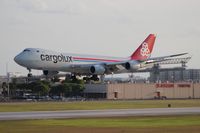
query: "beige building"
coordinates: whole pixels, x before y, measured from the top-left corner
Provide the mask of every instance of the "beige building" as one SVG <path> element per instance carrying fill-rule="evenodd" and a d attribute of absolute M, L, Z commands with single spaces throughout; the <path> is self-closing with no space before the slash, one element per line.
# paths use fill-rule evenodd
<path fill-rule="evenodd" d="M 164 98 L 171 99 L 176 99 L 195 98 L 200 98 L 200 84 L 184 83 L 171 83 L 151 84 L 135 84 L 128 83 L 124 84 L 88 84 L 86 85 L 85 96 L 89 98 L 98 98 L 117 99 L 166 99 Z"/>

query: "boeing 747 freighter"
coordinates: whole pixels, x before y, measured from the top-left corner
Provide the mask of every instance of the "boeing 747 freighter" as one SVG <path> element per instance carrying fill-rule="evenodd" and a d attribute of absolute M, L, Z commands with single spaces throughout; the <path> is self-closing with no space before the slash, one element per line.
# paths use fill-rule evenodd
<path fill-rule="evenodd" d="M 125 58 L 111 57 L 104 56 L 86 55 L 67 53 L 61 53 L 43 49 L 37 48 L 28 48 L 24 49 L 21 53 L 17 55 L 14 59 L 16 63 L 26 68 L 31 72 L 31 68 L 32 69 L 42 70 L 45 75 L 58 73 L 59 71 L 72 73 L 74 75 L 79 75 L 92 76 L 92 80 L 98 80 L 98 75 L 113 74 L 125 73 L 140 72 L 145 72 L 150 70 L 155 64 L 159 65 L 160 64 L 169 64 L 170 61 L 172 65 L 174 61 L 177 63 L 177 61 L 175 57 L 184 55 L 188 53 L 185 53 L 167 56 L 152 58 L 150 57 L 153 50 L 154 45 L 156 37 L 154 34 L 150 34 L 135 51 L 130 56 Z M 179 58 L 178 63 L 182 63 L 185 61 L 185 58 Z M 31 76 L 30 72 L 27 76 Z"/>

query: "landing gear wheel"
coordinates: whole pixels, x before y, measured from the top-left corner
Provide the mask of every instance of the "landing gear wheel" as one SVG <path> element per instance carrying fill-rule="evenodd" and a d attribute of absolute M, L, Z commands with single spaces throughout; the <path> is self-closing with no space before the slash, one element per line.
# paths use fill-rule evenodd
<path fill-rule="evenodd" d="M 32 77 L 32 73 L 28 73 L 27 77 Z"/>
<path fill-rule="evenodd" d="M 99 79 L 97 75 L 93 75 L 91 78 L 91 80 L 95 81 L 99 81 Z"/>
<path fill-rule="evenodd" d="M 90 79 L 87 77 L 83 77 L 83 81 L 84 79 L 86 81 Z"/>
<path fill-rule="evenodd" d="M 72 74 L 71 76 L 71 80 L 77 80 L 77 78 L 75 74 Z"/>

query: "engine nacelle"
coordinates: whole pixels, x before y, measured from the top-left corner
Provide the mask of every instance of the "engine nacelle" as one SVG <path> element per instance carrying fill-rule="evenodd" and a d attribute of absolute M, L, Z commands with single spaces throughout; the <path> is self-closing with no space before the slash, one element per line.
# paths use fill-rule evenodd
<path fill-rule="evenodd" d="M 100 65 L 93 65 L 95 66 L 91 66 L 90 69 L 90 73 L 93 74 L 100 75 L 104 74 L 106 70 L 104 66 Z"/>
<path fill-rule="evenodd" d="M 130 61 L 125 63 L 125 68 L 128 70 L 133 70 L 131 71 L 138 70 L 140 67 L 141 69 L 141 66 L 139 62 L 137 61 Z"/>
<path fill-rule="evenodd" d="M 53 76 L 58 74 L 60 72 L 56 71 L 53 71 L 43 70 L 43 74 L 46 76 Z"/>

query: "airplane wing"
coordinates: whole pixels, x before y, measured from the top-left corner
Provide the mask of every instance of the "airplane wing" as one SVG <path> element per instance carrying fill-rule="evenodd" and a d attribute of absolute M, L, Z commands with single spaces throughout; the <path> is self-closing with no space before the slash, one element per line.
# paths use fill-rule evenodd
<path fill-rule="evenodd" d="M 139 65 L 139 68 L 136 70 L 131 70 L 134 72 L 147 72 L 154 71 L 152 70 L 155 65 L 160 65 L 177 64 L 182 64 L 182 67 L 186 67 L 186 65 L 184 64 L 188 63 L 191 58 L 192 57 L 178 58 L 172 58 L 174 57 L 183 56 L 181 55 L 185 55 L 188 53 L 182 53 L 184 54 L 179 54 L 167 56 L 160 57 L 156 58 L 152 58 L 146 61 L 139 61 L 137 62 L 139 63 L 134 65 Z M 109 63 L 105 63 L 105 67 L 107 67 L 107 72 L 112 73 L 112 72 L 117 73 L 119 73 L 116 71 L 120 71 L 126 69 L 126 63 L 129 61 L 123 61 L 125 62 Z M 165 71 L 163 70 L 168 70 L 168 68 L 166 68 L 161 70 Z"/>
<path fill-rule="evenodd" d="M 187 54 L 189 53 L 180 53 L 182 54 L 177 54 L 173 55 L 165 56 L 153 58 L 149 58 L 146 62 L 146 64 L 157 64 L 161 65 L 170 64 L 184 64 L 188 63 L 188 62 L 191 58 L 192 57 L 177 58 L 173 58 L 175 57 L 182 56 Z"/>
<path fill-rule="evenodd" d="M 167 58 L 171 58 L 181 56 L 188 54 L 189 53 L 182 53 L 181 54 L 177 54 L 166 56 L 158 57 L 152 58 L 147 59 L 149 60 L 162 60 Z"/>
<path fill-rule="evenodd" d="M 184 70 L 187 68 L 181 67 L 174 67 L 170 68 L 159 68 L 159 72 L 165 71 L 176 70 Z M 153 68 L 148 68 L 139 70 L 135 73 L 149 72 L 157 72 L 158 71 L 156 67 L 151 67 Z"/>
<path fill-rule="evenodd" d="M 191 58 L 192 57 L 188 57 L 184 58 L 176 58 L 168 59 L 158 60 L 157 62 L 157 60 L 150 62 L 146 62 L 148 65 L 150 63 L 162 65 L 173 64 L 182 64 L 180 63 L 184 64 L 188 63 Z"/>

